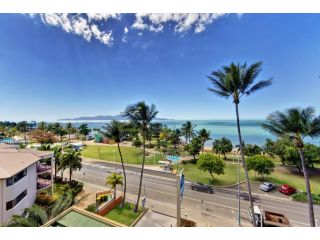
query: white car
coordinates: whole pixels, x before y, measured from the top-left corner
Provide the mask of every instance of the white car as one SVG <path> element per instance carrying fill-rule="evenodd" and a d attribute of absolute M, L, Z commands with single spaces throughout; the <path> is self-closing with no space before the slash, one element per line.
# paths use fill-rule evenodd
<path fill-rule="evenodd" d="M 122 171 L 118 169 L 114 168 L 111 168 L 106 171 L 109 173 L 123 174 L 122 173 Z"/>
<path fill-rule="evenodd" d="M 260 189 L 261 190 L 267 192 L 274 190 L 276 186 L 273 184 L 269 182 L 262 182 L 259 187 Z"/>

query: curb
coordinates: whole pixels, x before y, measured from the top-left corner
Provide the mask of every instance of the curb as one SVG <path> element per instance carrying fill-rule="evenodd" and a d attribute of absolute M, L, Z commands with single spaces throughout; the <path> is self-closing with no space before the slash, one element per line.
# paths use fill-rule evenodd
<path fill-rule="evenodd" d="M 145 208 L 144 210 L 139 216 L 129 227 L 134 227 L 141 219 L 149 209 L 150 208 Z"/>

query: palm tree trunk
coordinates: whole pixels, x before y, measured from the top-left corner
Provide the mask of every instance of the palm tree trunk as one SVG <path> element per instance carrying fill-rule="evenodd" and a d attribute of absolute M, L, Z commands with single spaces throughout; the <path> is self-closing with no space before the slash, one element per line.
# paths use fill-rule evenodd
<path fill-rule="evenodd" d="M 114 199 L 112 200 L 116 200 L 116 184 L 114 187 Z"/>
<path fill-rule="evenodd" d="M 69 182 L 71 183 L 72 174 L 72 170 L 70 168 L 69 170 Z"/>
<path fill-rule="evenodd" d="M 252 199 L 251 188 L 249 180 L 249 177 L 245 160 L 243 148 L 243 143 L 241 133 L 239 117 L 238 104 L 239 103 L 235 103 L 236 112 L 237 122 L 237 126 L 238 134 L 240 145 L 240 150 L 242 162 L 246 178 L 247 188 L 249 197 L 250 207 L 253 213 L 253 203 Z M 256 223 L 255 214 L 252 214 L 253 218 L 253 225 L 256 226 Z"/>
<path fill-rule="evenodd" d="M 138 195 L 136 204 L 134 210 L 135 213 L 137 213 L 139 205 L 140 198 L 142 185 L 143 175 L 144 171 L 145 155 L 145 144 L 146 134 L 146 130 L 143 130 L 143 158 L 141 170 L 140 179 Z"/>
<path fill-rule="evenodd" d="M 308 171 L 306 167 L 304 155 L 303 151 L 300 147 L 299 149 L 299 152 L 301 160 L 302 167 L 305 180 L 307 196 L 308 200 L 309 214 L 309 219 L 310 225 L 311 227 L 315 227 L 315 222 L 313 204 L 313 200 L 312 198 L 310 184 Z"/>
<path fill-rule="evenodd" d="M 126 175 L 123 159 L 122 154 L 120 148 L 119 143 L 117 144 L 120 157 L 121 161 L 122 167 L 124 178 L 124 186 L 123 197 L 121 205 L 121 207 L 124 207 L 126 194 Z"/>

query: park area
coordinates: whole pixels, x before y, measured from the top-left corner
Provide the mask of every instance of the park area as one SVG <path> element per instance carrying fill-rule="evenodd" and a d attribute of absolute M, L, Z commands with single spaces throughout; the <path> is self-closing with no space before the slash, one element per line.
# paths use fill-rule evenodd
<path fill-rule="evenodd" d="M 121 162 L 120 157 L 117 146 L 92 145 L 87 145 L 82 151 L 82 156 L 87 158 L 91 158 L 109 161 L 120 163 Z M 121 151 L 123 158 L 124 163 L 129 164 L 142 164 L 142 149 L 135 147 L 121 146 Z M 146 152 L 146 157 L 145 164 L 150 165 L 158 164 L 158 161 L 163 160 L 163 155 L 157 153 L 153 153 L 153 149 L 151 152 Z"/>
<path fill-rule="evenodd" d="M 208 172 L 204 172 L 198 169 L 197 164 L 188 163 L 186 164 L 179 164 L 175 165 L 175 169 L 181 170 L 183 167 L 186 178 L 193 181 L 200 182 L 206 184 L 211 184 L 217 186 L 229 186 L 237 183 L 238 179 L 238 164 L 230 162 L 226 162 L 225 171 L 224 169 L 225 174 L 221 175 L 214 175 L 215 179 L 214 182 Z M 265 176 L 265 181 L 268 181 L 278 185 L 287 184 L 300 190 L 305 191 L 305 182 L 303 176 L 299 174 L 290 167 L 280 166 L 279 165 L 275 167 L 274 172 L 269 175 Z M 310 180 L 312 192 L 315 194 L 320 194 L 320 174 L 316 172 L 314 173 L 310 171 Z M 252 171 L 250 171 L 249 174 L 251 181 L 259 182 L 263 180 L 259 175 L 257 175 Z M 240 176 L 241 181 L 245 181 L 245 176 L 244 171 L 241 164 L 240 172 Z"/>
<path fill-rule="evenodd" d="M 124 207 L 120 207 L 119 205 L 114 208 L 108 213 L 104 216 L 107 218 L 112 220 L 123 224 L 127 226 L 131 226 L 136 219 L 141 215 L 143 211 L 142 207 L 139 206 L 137 213 L 134 213 L 133 211 L 134 205 L 135 204 L 126 202 Z"/>

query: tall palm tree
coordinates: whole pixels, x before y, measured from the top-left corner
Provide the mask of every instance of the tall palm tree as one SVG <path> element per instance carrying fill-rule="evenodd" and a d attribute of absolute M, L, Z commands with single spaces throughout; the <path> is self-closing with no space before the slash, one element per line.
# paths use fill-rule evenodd
<path fill-rule="evenodd" d="M 69 168 L 69 181 L 71 184 L 73 170 L 74 171 L 79 170 L 81 170 L 82 166 L 81 162 L 82 160 L 80 156 L 80 152 L 76 151 L 77 150 L 69 149 L 71 150 L 67 150 L 62 156 L 62 165 L 67 166 L 65 167 Z"/>
<path fill-rule="evenodd" d="M 253 212 L 253 204 L 251 190 L 247 168 L 244 156 L 243 147 L 243 142 L 241 134 L 238 106 L 240 102 L 240 97 L 247 96 L 263 88 L 270 86 L 272 83 L 271 79 L 266 80 L 262 80 L 256 83 L 253 83 L 257 77 L 262 69 L 262 62 L 258 62 L 249 66 L 248 67 L 246 63 L 242 64 L 238 64 L 232 63 L 228 66 L 223 66 L 222 69 L 212 72 L 210 76 L 208 76 L 209 80 L 213 83 L 213 88 L 208 88 L 208 90 L 221 97 L 227 98 L 232 97 L 236 112 L 237 124 L 238 135 L 239 139 L 242 162 L 246 177 L 247 187 L 249 196 L 250 206 Z M 255 215 L 253 215 L 253 222 L 256 226 Z"/>
<path fill-rule="evenodd" d="M 19 132 L 23 133 L 24 137 L 24 141 L 26 142 L 26 134 L 29 130 L 30 128 L 30 124 L 26 121 L 22 121 L 17 123 L 17 127 L 18 131 L 21 131 Z"/>
<path fill-rule="evenodd" d="M 298 150 L 300 155 L 301 163 L 302 168 L 305 180 L 306 190 L 308 199 L 309 213 L 309 218 L 310 226 L 314 228 L 315 224 L 313 202 L 311 191 L 308 171 L 305 160 L 304 153 L 304 143 L 303 138 L 308 137 L 315 138 L 320 136 L 320 116 L 315 118 L 315 109 L 311 107 L 308 107 L 304 109 L 296 107 L 287 109 L 283 112 L 277 111 L 273 113 L 268 116 L 266 122 L 262 125 L 264 129 L 281 138 L 288 138 L 292 140 L 295 146 Z"/>
<path fill-rule="evenodd" d="M 123 173 L 124 179 L 124 186 L 123 197 L 121 205 L 121 207 L 123 207 L 125 203 L 126 191 L 126 174 L 125 170 L 124 163 L 120 147 L 120 143 L 123 139 L 125 136 L 125 126 L 126 124 L 122 122 L 113 120 L 109 123 L 107 123 L 105 127 L 103 127 L 105 131 L 103 133 L 106 137 L 110 138 L 116 142 L 117 144 L 118 151 L 120 156 Z"/>
<path fill-rule="evenodd" d="M 113 173 L 107 177 L 106 181 L 106 185 L 110 185 L 112 187 L 110 188 L 114 190 L 114 201 L 116 198 L 116 186 L 119 185 L 123 185 L 122 176 L 116 173 Z"/>
<path fill-rule="evenodd" d="M 71 122 L 68 122 L 65 127 L 66 131 L 68 134 L 68 139 L 70 143 L 70 137 L 71 133 L 75 132 L 74 131 L 74 128 Z"/>
<path fill-rule="evenodd" d="M 210 134 L 210 129 L 209 131 L 205 129 L 201 129 L 200 131 L 199 129 L 198 135 L 199 137 L 202 141 L 202 152 L 203 154 L 204 146 L 205 142 L 211 139 Z"/>
<path fill-rule="evenodd" d="M 57 171 L 57 170 L 60 165 L 60 164 L 62 157 L 62 146 L 58 145 L 57 145 L 52 148 L 52 149 L 54 153 L 55 166 L 53 167 L 55 168 L 54 172 L 54 176 L 56 179 Z"/>
<path fill-rule="evenodd" d="M 129 121 L 135 126 L 140 129 L 143 140 L 143 158 L 141 170 L 139 188 L 137 200 L 134 210 L 134 212 L 138 212 L 139 203 L 141 192 L 145 160 L 145 148 L 146 136 L 149 126 L 151 122 L 156 116 L 158 113 L 154 104 L 153 103 L 150 107 L 143 101 L 142 101 L 135 104 L 127 107 L 123 116 L 128 118 Z"/>
<path fill-rule="evenodd" d="M 197 125 L 192 124 L 192 122 L 190 121 L 185 122 L 182 126 L 181 129 L 185 136 L 187 144 L 188 142 L 189 144 L 191 140 L 195 135 L 195 130 L 194 130 L 196 126 Z"/>

